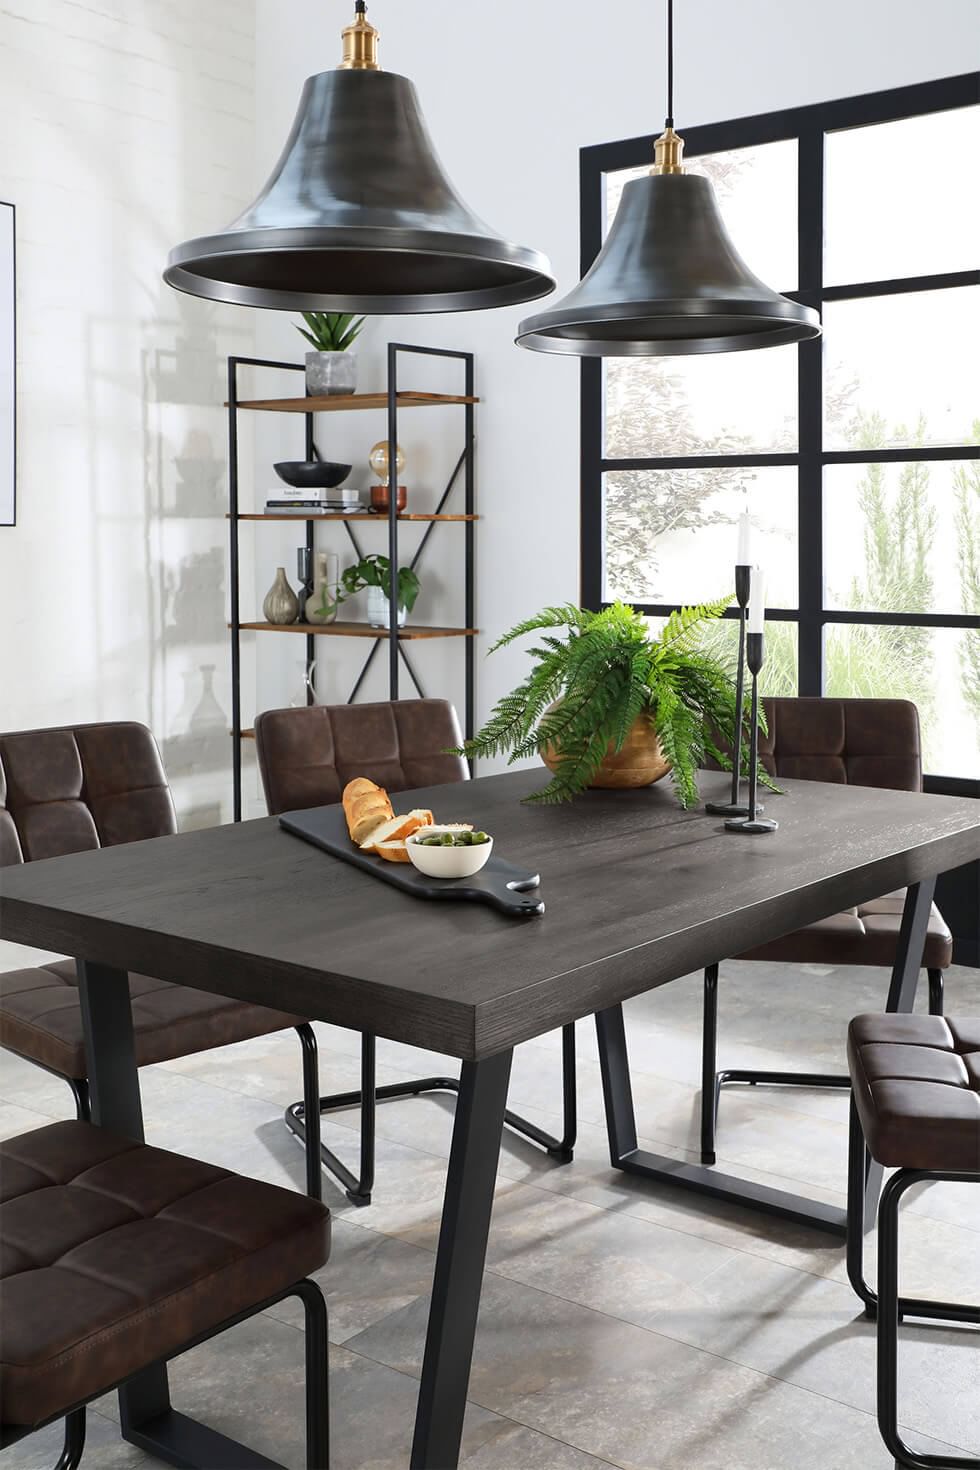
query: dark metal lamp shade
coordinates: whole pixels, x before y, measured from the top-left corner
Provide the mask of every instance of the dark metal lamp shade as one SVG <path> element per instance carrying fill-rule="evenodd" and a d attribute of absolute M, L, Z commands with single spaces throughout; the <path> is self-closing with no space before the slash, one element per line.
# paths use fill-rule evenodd
<path fill-rule="evenodd" d="M 503 306 L 539 298 L 555 288 L 549 262 L 541 252 L 502 240 L 464 204 L 443 171 L 426 130 L 413 84 L 404 77 L 374 69 L 337 70 L 312 76 L 306 81 L 293 127 L 274 172 L 253 206 L 219 234 L 187 241 L 171 251 L 164 279 L 175 288 L 214 300 L 259 307 L 385 314 L 450 311 Z"/>
<path fill-rule="evenodd" d="M 580 356 L 655 356 L 738 351 L 797 342 L 820 335 L 818 313 L 773 291 L 750 271 L 728 237 L 709 178 L 691 173 L 669 172 L 645 176 L 627 183 L 608 237 L 586 277 L 556 306 L 521 322 L 517 342 L 532 350 Z"/>

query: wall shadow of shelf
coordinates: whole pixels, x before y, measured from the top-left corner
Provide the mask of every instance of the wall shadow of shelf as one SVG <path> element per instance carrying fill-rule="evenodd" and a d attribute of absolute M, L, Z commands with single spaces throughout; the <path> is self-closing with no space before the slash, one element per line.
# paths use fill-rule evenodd
<path fill-rule="evenodd" d="M 399 699 L 399 672 L 404 667 L 420 698 L 426 695 L 405 649 L 406 643 L 439 638 L 461 638 L 465 677 L 463 729 L 469 739 L 475 728 L 475 521 L 474 409 L 479 400 L 474 393 L 474 354 L 455 350 L 390 342 L 387 349 L 387 378 L 384 392 L 318 397 L 241 398 L 237 380 L 241 368 L 304 373 L 304 364 L 237 356 L 228 358 L 229 503 L 230 573 L 230 619 L 234 820 L 240 820 L 242 809 L 242 739 L 254 739 L 254 730 L 243 728 L 241 709 L 241 633 L 246 632 L 292 633 L 305 637 L 307 667 L 315 665 L 317 636 L 369 639 L 370 647 L 347 702 L 354 703 L 381 646 L 388 647 L 388 698 Z M 390 463 L 395 464 L 399 413 L 405 409 L 422 407 L 463 410 L 462 450 L 432 513 L 398 513 L 393 502 L 386 513 L 355 512 L 269 513 L 240 510 L 238 416 L 243 410 L 303 415 L 306 460 L 319 458 L 314 435 L 315 414 L 385 409 Z M 406 564 L 416 571 L 439 523 L 460 523 L 463 534 L 463 557 L 459 556 L 459 541 L 453 536 L 453 567 L 462 569 L 465 627 L 441 627 L 409 624 L 400 629 L 375 627 L 367 623 L 340 621 L 324 626 L 302 624 L 279 625 L 241 620 L 239 537 L 242 522 L 293 522 L 304 528 L 306 549 L 314 554 L 316 524 L 340 524 L 358 560 L 365 556 L 352 523 L 377 523 L 387 531 L 386 552 L 394 569 Z M 397 389 L 398 359 L 401 354 L 454 361 L 463 367 L 463 394 L 427 393 Z M 427 523 L 409 560 L 399 559 L 399 526 L 405 522 Z M 462 511 L 445 509 L 456 485 L 462 486 Z M 313 689 L 308 687 L 307 703 L 314 701 Z"/>

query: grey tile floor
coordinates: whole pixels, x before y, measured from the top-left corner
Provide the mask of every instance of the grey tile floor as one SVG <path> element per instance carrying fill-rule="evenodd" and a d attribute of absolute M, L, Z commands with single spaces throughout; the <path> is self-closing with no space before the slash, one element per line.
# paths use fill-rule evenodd
<path fill-rule="evenodd" d="M 561 1168 L 510 1134 L 502 1152 L 464 1447 L 466 1470 L 892 1470 L 874 1425 L 874 1339 L 847 1284 L 842 1250 L 825 1235 L 627 1178 L 608 1167 L 593 1027 L 579 1025 L 581 1136 L 574 1164 Z M 378 1181 L 373 1206 L 355 1210 L 327 1180 L 325 1194 L 335 1213 L 334 1254 L 321 1278 L 331 1307 L 334 1470 L 405 1470 L 452 1119 L 451 1098 L 431 1097 L 390 1103 L 379 1110 Z M 291 1032 L 146 1070 L 142 1075 L 148 1139 L 252 1175 L 301 1189 L 302 1153 L 281 1122 L 281 1108 L 300 1094 L 298 1046 Z M 844 1025 L 851 1013 L 880 1009 L 887 978 L 882 972 L 729 963 L 722 970 L 720 1063 L 839 1069 Z M 297 1470 L 303 1465 L 300 1319 L 286 1304 L 186 1356 L 172 1370 L 179 1406 Z M 847 1104 L 843 1094 L 755 1088 L 728 1090 L 722 1105 L 718 1163 L 728 1169 L 830 1199 L 843 1199 Z M 699 980 L 691 976 L 631 1003 L 628 1014 L 638 1119 L 645 1143 L 686 1157 L 697 1141 Z M 901 1416 L 909 1441 L 925 1453 L 980 1453 L 980 1333 L 908 1327 L 902 1340 Z M 923 1190 L 907 1207 L 903 1229 L 903 1287 L 910 1293 L 980 1301 L 980 1210 L 968 1187 Z M 68 1089 L 8 1054 L 0 1054 L 0 1130 L 6 1136 L 70 1114 Z M 521 1047 L 515 1057 L 511 1103 L 549 1128 L 559 1129 L 559 1038 L 551 1036 Z M 104 1399 L 92 1414 L 87 1465 L 122 1470 L 154 1463 L 117 1438 L 114 1400 Z M 357 1038 L 320 1025 L 322 1084 L 331 1091 L 357 1085 Z M 446 1065 L 431 1053 L 381 1042 L 379 1078 L 393 1080 Z M 4 1453 L 4 1470 L 50 1467 L 57 1457 L 57 1432 L 45 1431 Z M 980 972 L 955 968 L 946 980 L 949 1012 L 980 1014 Z M 324 1126 L 330 1145 L 354 1155 L 356 1117 L 337 1113 Z M 9 946 L 0 964 L 20 964 Z"/>

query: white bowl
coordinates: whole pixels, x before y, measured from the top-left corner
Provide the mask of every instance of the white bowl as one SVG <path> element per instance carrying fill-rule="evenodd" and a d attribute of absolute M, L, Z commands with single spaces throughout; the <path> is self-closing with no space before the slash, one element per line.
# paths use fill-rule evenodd
<path fill-rule="evenodd" d="M 418 838 L 433 836 L 450 829 L 434 825 L 419 830 L 406 839 L 406 849 L 411 862 L 421 872 L 431 877 L 454 879 L 474 876 L 487 864 L 493 848 L 493 839 L 475 846 L 444 847 L 426 846 L 419 843 Z"/>

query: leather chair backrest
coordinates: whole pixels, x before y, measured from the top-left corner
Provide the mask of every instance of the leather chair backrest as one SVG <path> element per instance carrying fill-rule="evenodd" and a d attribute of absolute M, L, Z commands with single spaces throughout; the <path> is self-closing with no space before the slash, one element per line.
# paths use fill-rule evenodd
<path fill-rule="evenodd" d="M 128 722 L 113 722 L 0 734 L 0 864 L 8 865 L 175 833 L 177 829 L 174 805 L 155 740 L 145 725 Z"/>
<path fill-rule="evenodd" d="M 769 734 L 759 736 L 760 759 L 772 776 L 914 791 L 922 790 L 922 766 L 918 712 L 913 702 L 897 699 L 840 699 L 824 697 L 785 697 L 764 699 Z"/>
<path fill-rule="evenodd" d="M 268 810 L 272 815 L 338 802 L 347 781 L 363 775 L 391 791 L 458 782 L 469 778 L 465 759 L 445 752 L 463 739 L 453 706 L 444 700 L 421 699 L 333 706 L 313 706 L 267 711 L 256 717 L 255 730 L 257 752 Z"/>

